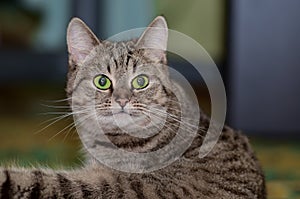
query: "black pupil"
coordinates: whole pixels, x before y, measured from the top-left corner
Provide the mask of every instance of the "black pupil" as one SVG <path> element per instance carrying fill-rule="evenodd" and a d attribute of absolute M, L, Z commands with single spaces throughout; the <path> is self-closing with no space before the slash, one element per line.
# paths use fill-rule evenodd
<path fill-rule="evenodd" d="M 139 86 L 143 86 L 145 83 L 145 79 L 142 77 L 138 77 L 137 82 Z"/>
<path fill-rule="evenodd" d="M 100 86 L 105 86 L 107 81 L 105 77 L 101 77 L 99 81 Z"/>

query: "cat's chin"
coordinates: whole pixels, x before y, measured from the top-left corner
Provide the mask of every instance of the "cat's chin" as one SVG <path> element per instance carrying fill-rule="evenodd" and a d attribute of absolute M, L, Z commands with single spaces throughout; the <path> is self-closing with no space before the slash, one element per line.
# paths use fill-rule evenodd
<path fill-rule="evenodd" d="M 144 115 L 135 115 L 129 114 L 125 112 L 119 112 L 112 115 L 104 117 L 102 117 L 100 123 L 104 122 L 104 124 L 109 124 L 111 125 L 122 129 L 123 128 L 127 128 L 131 129 L 131 127 L 136 129 L 137 128 L 143 128 L 151 123 L 151 120 Z"/>
<path fill-rule="evenodd" d="M 130 135 L 134 137 L 143 138 L 147 138 L 152 136 L 158 133 L 158 131 L 159 127 L 164 124 L 159 124 L 157 123 L 162 121 L 160 121 L 154 120 L 148 116 L 146 115 L 141 114 L 137 115 L 132 115 L 125 112 L 121 112 L 108 116 L 103 117 L 98 121 L 105 132 L 109 132 L 113 134 L 126 134 Z"/>
<path fill-rule="evenodd" d="M 114 121 L 118 126 L 118 127 L 122 128 L 133 125 L 138 125 L 142 121 L 144 120 L 143 116 L 137 116 L 131 115 L 127 113 L 121 112 L 117 113 L 112 115 L 114 116 L 112 116 L 114 120 Z"/>

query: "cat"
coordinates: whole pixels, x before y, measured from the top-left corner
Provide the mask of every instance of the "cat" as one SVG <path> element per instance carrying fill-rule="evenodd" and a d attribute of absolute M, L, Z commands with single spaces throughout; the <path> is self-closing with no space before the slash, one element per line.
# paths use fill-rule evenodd
<path fill-rule="evenodd" d="M 102 139 L 104 134 L 113 145 L 125 151 L 146 154 L 157 150 L 168 144 L 175 136 L 174 132 L 179 129 L 182 108 L 178 102 L 178 97 L 172 93 L 173 83 L 168 74 L 166 51 L 167 47 L 168 31 L 166 19 L 158 15 L 146 29 L 140 38 L 121 42 L 100 41 L 82 20 L 75 18 L 68 25 L 67 38 L 69 57 L 69 70 L 67 76 L 66 92 L 77 122 L 78 132 L 83 143 L 87 149 L 87 163 L 83 168 L 71 170 L 65 170 L 9 168 L 1 168 L 0 177 L 0 198 L 169 198 L 237 198 L 262 199 L 266 198 L 265 182 L 263 172 L 246 136 L 227 126 L 224 127 L 217 143 L 209 154 L 203 158 L 199 158 L 199 150 L 209 125 L 210 119 L 202 112 L 198 122 L 199 126 L 196 136 L 186 151 L 178 158 L 168 165 L 162 168 L 148 172 L 126 172 L 111 168 L 100 161 L 95 155 L 100 154 L 117 165 L 128 164 L 117 160 L 122 157 L 109 154 L 110 145 Z M 159 124 L 159 120 L 166 120 L 157 133 L 142 137 L 133 133 L 145 132 Z M 192 112 L 197 105 L 187 102 L 182 105 Z M 147 170 L 147 160 L 145 165 L 133 165 Z M 98 125 L 102 127 L 103 134 L 97 133 Z M 140 48 L 140 46 L 149 46 L 154 48 Z M 184 89 L 179 92 L 184 96 Z M 147 126 L 144 130 L 136 129 Z M 181 143 L 176 143 L 180 149 Z M 167 114 L 160 114 L 165 110 Z M 148 123 L 151 118 L 153 123 Z M 128 130 L 133 132 L 124 133 Z"/>

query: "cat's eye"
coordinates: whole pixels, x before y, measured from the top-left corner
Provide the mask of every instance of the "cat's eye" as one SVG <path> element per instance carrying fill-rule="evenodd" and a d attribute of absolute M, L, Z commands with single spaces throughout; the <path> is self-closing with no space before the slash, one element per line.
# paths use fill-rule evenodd
<path fill-rule="evenodd" d="M 107 76 L 103 75 L 98 75 L 100 76 L 96 76 L 94 79 L 94 84 L 98 89 L 105 90 L 109 89 L 111 86 L 111 81 Z"/>
<path fill-rule="evenodd" d="M 140 75 L 136 77 L 135 77 L 132 82 L 132 85 L 134 89 L 142 89 L 148 86 L 149 82 L 149 80 L 147 76 L 145 75 Z"/>

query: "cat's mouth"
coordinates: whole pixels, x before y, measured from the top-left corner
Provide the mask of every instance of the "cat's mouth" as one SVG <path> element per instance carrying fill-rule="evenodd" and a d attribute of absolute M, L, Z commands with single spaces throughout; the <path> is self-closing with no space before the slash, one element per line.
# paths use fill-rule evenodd
<path fill-rule="evenodd" d="M 113 120 L 119 124 L 117 125 L 123 126 L 132 125 L 134 124 L 140 126 L 144 126 L 150 122 L 151 121 L 147 115 L 143 114 L 140 112 L 133 112 L 125 110 L 122 110 L 118 111 L 113 111 L 112 114 Z"/>
<path fill-rule="evenodd" d="M 112 111 L 112 115 L 115 116 L 126 116 L 137 117 L 141 116 L 141 112 L 137 111 L 130 111 L 130 112 L 126 110 L 122 109 L 123 110 L 116 111 Z"/>
<path fill-rule="evenodd" d="M 133 116 L 133 115 L 124 110 L 122 110 L 120 111 L 111 113 L 116 116 L 117 115 L 124 115 L 125 117 L 125 115 L 129 116 Z"/>
<path fill-rule="evenodd" d="M 125 114 L 130 115 L 127 111 L 123 110 L 117 112 L 113 112 L 114 115 L 121 114 Z"/>

